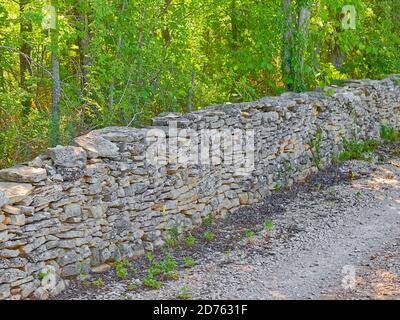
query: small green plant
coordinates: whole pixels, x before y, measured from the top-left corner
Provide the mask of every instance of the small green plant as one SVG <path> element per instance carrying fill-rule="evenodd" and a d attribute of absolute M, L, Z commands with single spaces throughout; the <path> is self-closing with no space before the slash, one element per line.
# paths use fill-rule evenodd
<path fill-rule="evenodd" d="M 151 263 L 154 261 L 154 254 L 151 252 L 147 252 L 146 255 L 147 260 Z"/>
<path fill-rule="evenodd" d="M 351 179 L 354 180 L 358 178 L 357 173 L 356 173 L 353 171 L 351 171 Z"/>
<path fill-rule="evenodd" d="M 148 276 L 153 277 L 153 278 L 161 274 L 162 274 L 163 271 L 160 264 L 158 263 L 153 263 L 147 270 L 147 272 Z"/>
<path fill-rule="evenodd" d="M 183 261 L 184 263 L 186 268 L 192 268 L 195 264 L 195 262 L 193 258 L 189 256 L 185 257 L 184 256 Z"/>
<path fill-rule="evenodd" d="M 263 223 L 264 229 L 267 230 L 271 230 L 275 227 L 274 226 L 272 219 L 265 219 Z"/>
<path fill-rule="evenodd" d="M 204 232 L 203 236 L 206 241 L 210 241 L 214 238 L 214 234 L 210 231 L 205 231 L 207 232 Z"/>
<path fill-rule="evenodd" d="M 283 188 L 282 185 L 278 184 L 275 184 L 274 189 L 277 193 L 278 192 L 282 191 Z"/>
<path fill-rule="evenodd" d="M 191 234 L 189 234 L 184 240 L 185 245 L 188 247 L 192 247 L 194 244 L 196 240 L 196 238 Z"/>
<path fill-rule="evenodd" d="M 130 291 L 136 291 L 138 288 L 137 284 L 136 284 L 132 282 L 128 284 L 127 289 Z"/>
<path fill-rule="evenodd" d="M 174 258 L 172 256 L 168 255 L 160 262 L 160 266 L 163 272 L 166 274 L 170 273 L 176 270 L 178 264 Z"/>
<path fill-rule="evenodd" d="M 92 284 L 97 287 L 101 287 L 104 286 L 104 282 L 102 278 L 97 278 L 96 280 L 92 281 Z"/>
<path fill-rule="evenodd" d="M 176 261 L 172 256 L 168 255 L 161 261 L 157 263 L 158 262 L 153 262 L 151 265 L 147 270 L 147 278 L 151 278 L 155 280 L 157 279 L 155 278 L 162 278 L 162 275 L 163 276 L 168 279 L 177 279 L 178 275 L 175 271 L 178 265 Z"/>
<path fill-rule="evenodd" d="M 179 278 L 179 274 L 176 272 L 175 271 L 171 272 L 165 273 L 165 277 L 170 280 L 177 280 Z"/>
<path fill-rule="evenodd" d="M 172 248 L 176 247 L 177 243 L 178 242 L 174 239 L 168 238 L 170 239 L 166 239 L 166 243 L 168 248 L 172 249 Z"/>
<path fill-rule="evenodd" d="M 173 248 L 178 244 L 178 240 L 179 232 L 177 226 L 173 226 L 172 228 L 168 230 L 169 236 L 169 237 L 166 241 L 166 243 L 169 248 Z"/>
<path fill-rule="evenodd" d="M 213 224 L 213 220 L 211 216 L 209 216 L 205 218 L 203 222 L 205 226 L 211 226 Z"/>
<path fill-rule="evenodd" d="M 311 156 L 313 161 L 318 170 L 320 170 L 321 166 L 321 155 L 320 148 L 321 144 L 322 136 L 321 130 L 317 130 L 315 137 L 308 142 L 309 148 L 310 146 Z"/>
<path fill-rule="evenodd" d="M 361 141 L 353 137 L 350 141 L 346 139 L 343 140 L 343 152 L 339 154 L 337 158 L 339 161 L 354 160 L 370 160 L 370 157 L 365 154 L 370 153 L 375 149 L 377 145 L 376 141 L 372 139 L 368 139 L 364 141 Z"/>
<path fill-rule="evenodd" d="M 149 276 L 148 276 L 143 279 L 143 285 L 144 285 L 149 288 L 154 289 L 160 289 L 162 285 L 161 281 L 156 280 L 153 278 Z"/>
<path fill-rule="evenodd" d="M 193 296 L 192 295 L 187 287 L 183 287 L 182 290 L 177 293 L 176 296 L 177 299 L 189 299 Z"/>
<path fill-rule="evenodd" d="M 397 130 L 391 127 L 386 126 L 382 126 L 380 130 L 380 135 L 381 139 L 385 142 L 396 142 L 399 138 L 399 134 Z"/>
<path fill-rule="evenodd" d="M 329 90 L 324 92 L 324 96 L 331 96 L 335 94 L 335 90 L 333 88 L 329 88 Z"/>
<path fill-rule="evenodd" d="M 37 278 L 41 281 L 44 279 L 47 274 L 45 272 L 41 271 L 40 271 L 37 276 Z"/>
<path fill-rule="evenodd" d="M 127 277 L 128 273 L 128 269 L 126 268 L 129 263 L 130 262 L 126 259 L 122 260 L 121 259 L 117 259 L 115 265 L 117 277 L 121 279 L 125 279 Z"/>
<path fill-rule="evenodd" d="M 87 280 L 84 280 L 80 283 L 84 286 L 90 286 L 91 283 Z"/>
<path fill-rule="evenodd" d="M 359 191 L 358 190 L 355 194 L 355 196 L 357 199 L 361 197 L 361 192 Z"/>
<path fill-rule="evenodd" d="M 245 236 L 248 238 L 251 238 L 255 236 L 255 232 L 252 230 L 248 230 L 245 232 Z"/>
<path fill-rule="evenodd" d="M 318 192 L 321 190 L 322 186 L 320 183 L 317 183 L 316 187 Z"/>
<path fill-rule="evenodd" d="M 179 233 L 177 226 L 173 226 L 168 232 L 170 237 L 173 239 L 178 239 Z"/>

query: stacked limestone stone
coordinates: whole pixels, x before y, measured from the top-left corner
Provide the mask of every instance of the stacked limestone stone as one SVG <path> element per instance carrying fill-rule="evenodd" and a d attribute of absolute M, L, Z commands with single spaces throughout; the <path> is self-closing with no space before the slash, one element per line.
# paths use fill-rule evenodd
<path fill-rule="evenodd" d="M 141 129 L 114 127 L 97 130 L 75 139 L 75 146 L 55 147 L 28 163 L 0 171 L 0 298 L 24 299 L 30 297 L 44 298 L 59 293 L 68 283 L 68 278 L 87 272 L 119 257 L 133 258 L 164 244 L 170 228 L 176 226 L 180 233 L 200 224 L 203 218 L 209 215 L 224 215 L 243 205 L 254 203 L 266 196 L 278 185 L 289 185 L 316 170 L 308 144 L 320 130 L 322 136 L 321 151 L 323 165 L 328 164 L 339 151 L 343 137 L 350 138 L 355 130 L 363 137 L 379 137 L 379 127 L 384 124 L 399 128 L 400 120 L 400 89 L 396 76 L 380 81 L 351 81 L 341 88 L 335 88 L 335 93 L 311 92 L 298 94 L 286 93 L 278 97 L 268 97 L 251 103 L 219 105 L 189 114 L 163 114 L 154 121 L 154 127 Z M 178 127 L 195 130 L 235 128 L 245 130 L 254 130 L 255 151 L 254 158 L 255 168 L 247 175 L 236 174 L 232 167 L 223 163 L 210 165 L 196 164 L 186 165 L 171 163 L 155 165 L 149 163 L 146 153 L 152 145 L 151 131 L 159 127 L 167 133 L 170 121 L 176 122 Z M 184 150 L 191 139 L 178 138 L 178 150 Z M 54 283 L 47 286 L 43 279 Z M 55 276 L 49 279 L 48 274 L 53 272 Z"/>

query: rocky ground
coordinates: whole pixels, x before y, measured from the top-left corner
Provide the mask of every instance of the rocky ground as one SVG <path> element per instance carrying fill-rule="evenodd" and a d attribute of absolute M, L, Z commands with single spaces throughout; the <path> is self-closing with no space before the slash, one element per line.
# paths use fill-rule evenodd
<path fill-rule="evenodd" d="M 188 248 L 183 238 L 177 247 L 155 253 L 154 261 L 159 261 L 169 254 L 178 262 L 176 279 L 163 281 L 161 289 L 152 290 L 144 286 L 141 281 L 145 276 L 150 263 L 146 256 L 129 263 L 127 277 L 122 280 L 117 277 L 114 265 L 106 272 L 88 276 L 82 275 L 80 280 L 72 281 L 68 289 L 54 299 L 173 299 L 180 298 L 205 299 L 400 299 L 400 145 L 392 145 L 379 150 L 374 161 L 351 161 L 332 166 L 311 177 L 304 183 L 297 184 L 290 189 L 274 193 L 260 205 L 244 207 L 226 218 L 213 221 L 194 231 L 195 243 Z M 191 255 L 196 265 L 185 269 L 183 258 Z M 206 241 L 203 234 L 210 230 L 214 236 L 211 241 Z"/>

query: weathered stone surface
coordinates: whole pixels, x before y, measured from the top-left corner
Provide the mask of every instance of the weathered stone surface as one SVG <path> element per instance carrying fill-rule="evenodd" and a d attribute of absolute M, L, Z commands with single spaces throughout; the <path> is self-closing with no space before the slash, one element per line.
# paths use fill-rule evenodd
<path fill-rule="evenodd" d="M 6 213 L 14 215 L 22 213 L 21 212 L 21 210 L 19 208 L 12 206 L 7 205 L 2 208 L 2 212 L 3 211 Z"/>
<path fill-rule="evenodd" d="M 21 291 L 21 296 L 23 299 L 28 297 L 34 292 L 38 285 L 38 282 L 32 281 L 34 282 L 31 282 L 20 285 Z"/>
<path fill-rule="evenodd" d="M 13 215 L 10 215 L 9 218 L 9 223 L 10 225 L 21 226 L 25 225 L 26 219 L 25 215 L 23 214 L 17 214 Z"/>
<path fill-rule="evenodd" d="M 107 264 L 102 264 L 96 267 L 92 267 L 91 270 L 94 273 L 102 273 L 107 271 L 111 269 L 111 265 Z"/>
<path fill-rule="evenodd" d="M 0 251 L 0 258 L 14 258 L 19 256 L 20 252 L 18 250 L 14 250 L 5 249 L 1 250 Z"/>
<path fill-rule="evenodd" d="M 80 217 L 82 213 L 81 206 L 78 204 L 69 204 L 64 207 L 64 213 L 60 215 L 60 219 L 63 221 L 64 221 L 70 218 L 76 217 Z"/>
<path fill-rule="evenodd" d="M 114 142 L 135 142 L 143 140 L 146 134 L 145 130 L 129 127 L 109 127 L 93 131 L 94 133 L 99 135 L 109 141 Z"/>
<path fill-rule="evenodd" d="M 61 146 L 58 146 L 54 148 L 49 148 L 47 152 L 53 161 L 56 166 L 64 167 L 69 168 L 81 168 L 85 166 L 87 162 L 87 156 L 85 151 L 83 148 L 70 146 L 65 147 Z"/>
<path fill-rule="evenodd" d="M 8 231 L 6 230 L 0 230 L 0 242 L 4 242 L 8 240 Z"/>
<path fill-rule="evenodd" d="M 92 134 L 88 134 L 86 135 L 75 138 L 74 142 L 79 146 L 86 150 L 87 154 L 89 158 L 112 158 L 118 156 L 118 152 L 119 150 L 117 146 L 113 143 L 99 136 Z"/>
<path fill-rule="evenodd" d="M 65 252 L 65 253 L 59 257 L 58 262 L 60 266 L 63 266 L 74 263 L 78 261 L 80 257 L 79 256 L 76 252 L 72 251 Z"/>
<path fill-rule="evenodd" d="M 68 280 L 63 280 L 61 279 L 56 285 L 53 289 L 50 290 L 50 294 L 51 296 L 55 296 L 57 295 L 67 288 L 68 284 Z"/>
<path fill-rule="evenodd" d="M 0 283 L 11 283 L 19 279 L 21 279 L 25 277 L 26 275 L 26 273 L 18 269 L 14 269 L 10 268 L 0 272 Z"/>
<path fill-rule="evenodd" d="M 0 300 L 3 300 L 9 297 L 10 297 L 11 294 L 10 289 L 11 289 L 9 284 L 0 284 Z"/>
<path fill-rule="evenodd" d="M 0 208 L 1 208 L 9 203 L 9 200 L 5 192 L 1 191 L 0 192 Z"/>
<path fill-rule="evenodd" d="M 9 204 L 12 204 L 20 202 L 28 196 L 33 190 L 33 186 L 30 184 L 23 183 L 5 182 L 0 182 L 0 193 L 2 192 L 6 194 L 6 195 L 9 200 Z"/>
<path fill-rule="evenodd" d="M 35 183 L 47 179 L 47 174 L 46 170 L 42 168 L 38 168 L 23 166 L 17 166 L 11 168 L 0 170 L 0 180 L 11 181 L 9 182 Z"/>

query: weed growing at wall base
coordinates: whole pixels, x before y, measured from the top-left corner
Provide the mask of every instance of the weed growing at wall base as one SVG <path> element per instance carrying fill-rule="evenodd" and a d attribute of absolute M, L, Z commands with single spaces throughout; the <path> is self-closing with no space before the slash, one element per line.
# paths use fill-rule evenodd
<path fill-rule="evenodd" d="M 353 137 L 351 140 L 343 139 L 343 147 L 344 151 L 337 156 L 338 161 L 355 160 L 363 160 L 367 161 L 371 160 L 371 156 L 369 154 L 376 148 L 378 144 L 376 140 L 370 139 L 364 140 L 366 141 L 361 141 Z"/>
<path fill-rule="evenodd" d="M 399 138 L 399 133 L 395 128 L 387 126 L 382 126 L 380 130 L 380 135 L 381 139 L 385 142 L 396 142 Z"/>

